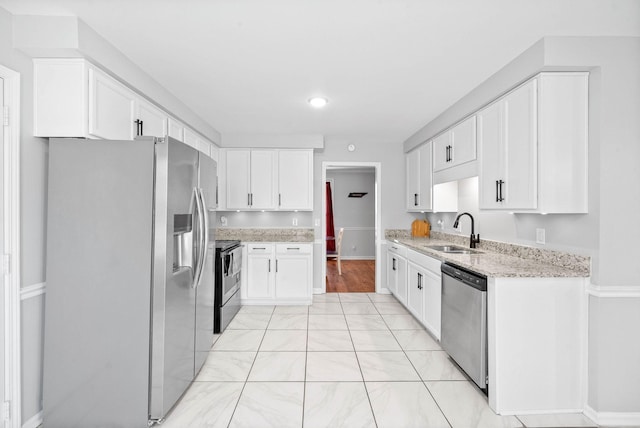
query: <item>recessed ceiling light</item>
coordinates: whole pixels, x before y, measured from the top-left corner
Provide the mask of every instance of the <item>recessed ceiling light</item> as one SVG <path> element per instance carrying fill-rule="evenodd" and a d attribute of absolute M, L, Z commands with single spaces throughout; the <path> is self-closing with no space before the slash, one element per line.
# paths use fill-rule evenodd
<path fill-rule="evenodd" d="M 323 97 L 313 97 L 308 100 L 309 104 L 314 107 L 316 108 L 320 108 L 324 107 L 328 103 L 328 99 Z"/>

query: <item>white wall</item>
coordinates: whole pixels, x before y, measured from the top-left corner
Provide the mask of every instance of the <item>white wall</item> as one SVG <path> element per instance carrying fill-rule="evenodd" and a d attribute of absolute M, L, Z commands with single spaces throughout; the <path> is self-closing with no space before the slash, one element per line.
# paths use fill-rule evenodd
<path fill-rule="evenodd" d="M 20 140 L 21 218 L 21 285 L 23 289 L 45 281 L 45 249 L 46 187 L 48 144 L 46 140 L 32 137 L 33 106 L 32 95 L 33 80 L 31 59 L 12 48 L 13 18 L 6 10 L 0 8 L 0 64 L 21 74 L 20 114 L 21 118 Z M 22 385 L 22 420 L 25 421 L 38 413 L 41 406 L 41 389 L 43 329 L 42 319 L 43 307 L 43 300 L 42 296 L 23 299 L 21 305 L 22 335 L 21 347 Z"/>
<path fill-rule="evenodd" d="M 341 227 L 345 228 L 342 244 L 341 257 L 345 259 L 375 259 L 375 168 L 369 168 L 365 170 L 351 170 L 339 169 L 327 170 L 327 180 L 333 179 L 332 191 L 333 195 L 333 207 L 335 231 L 336 235 Z M 349 192 L 367 192 L 363 198 L 348 198 Z"/>
<path fill-rule="evenodd" d="M 404 193 L 405 163 L 401 142 L 379 140 L 371 141 L 350 140 L 326 137 L 324 150 L 314 152 L 314 230 L 315 234 L 314 257 L 314 289 L 321 290 L 326 279 L 322 277 L 322 268 L 326 258 L 322 251 L 322 244 L 324 216 L 322 200 L 324 183 L 322 179 L 322 162 L 380 162 L 381 166 L 379 180 L 381 184 L 379 191 L 381 206 L 381 229 L 376 237 L 377 241 L 384 240 L 384 229 L 399 228 L 409 229 L 414 218 L 404 210 Z M 354 144 L 357 149 L 351 153 L 347 150 L 348 144 Z"/>

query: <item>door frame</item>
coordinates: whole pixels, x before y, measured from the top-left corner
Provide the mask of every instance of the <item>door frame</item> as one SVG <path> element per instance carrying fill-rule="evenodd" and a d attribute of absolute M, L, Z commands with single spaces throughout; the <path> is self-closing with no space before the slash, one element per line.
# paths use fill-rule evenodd
<path fill-rule="evenodd" d="M 21 428 L 21 383 L 20 376 L 21 370 L 20 363 L 21 353 L 20 322 L 20 266 L 20 112 L 20 74 L 0 64 L 0 76 L 4 82 L 4 103 L 8 107 L 9 115 L 8 126 L 2 126 L 2 131 L 4 135 L 2 183 L 4 191 L 3 203 L 4 252 L 2 259 L 4 278 L 4 317 L 5 327 L 3 332 L 5 345 L 4 354 L 5 358 L 4 375 L 4 400 L 10 404 L 8 410 L 11 419 L 5 420 L 5 428 Z M 3 414 L 5 409 L 3 403 Z"/>
<path fill-rule="evenodd" d="M 382 246 L 384 239 L 381 229 L 381 183 L 382 177 L 381 162 L 351 162 L 329 161 L 322 161 L 322 183 L 321 220 L 320 224 L 321 228 L 322 274 L 322 293 L 326 293 L 326 211 L 326 191 L 327 169 L 336 167 L 341 168 L 354 167 L 352 168 L 372 167 L 375 171 L 374 195 L 375 199 L 375 292 L 378 293 L 382 292 Z"/>

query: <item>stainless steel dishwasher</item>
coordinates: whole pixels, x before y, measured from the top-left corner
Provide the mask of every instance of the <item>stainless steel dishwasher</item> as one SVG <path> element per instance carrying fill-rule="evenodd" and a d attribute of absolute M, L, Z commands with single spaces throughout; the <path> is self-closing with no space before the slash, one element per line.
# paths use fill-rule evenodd
<path fill-rule="evenodd" d="M 442 280 L 441 346 L 449 355 L 481 389 L 486 391 L 487 385 L 487 277 L 448 263 L 441 264 Z"/>

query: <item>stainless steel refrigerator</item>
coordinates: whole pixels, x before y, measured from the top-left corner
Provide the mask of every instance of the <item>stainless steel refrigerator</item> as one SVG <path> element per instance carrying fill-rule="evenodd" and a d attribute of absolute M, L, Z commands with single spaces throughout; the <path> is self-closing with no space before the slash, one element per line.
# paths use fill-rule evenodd
<path fill-rule="evenodd" d="M 51 139 L 49 149 L 47 249 L 47 293 L 46 297 L 43 392 L 44 426 L 49 427 L 144 427 L 163 418 L 186 390 L 200 369 L 211 347 L 213 332 L 215 231 L 216 165 L 213 160 L 177 140 L 144 137 L 131 141 Z"/>

